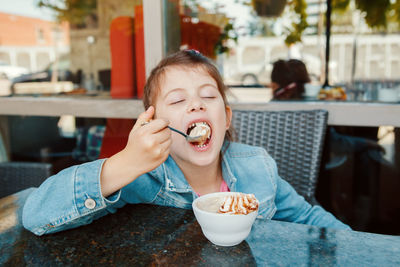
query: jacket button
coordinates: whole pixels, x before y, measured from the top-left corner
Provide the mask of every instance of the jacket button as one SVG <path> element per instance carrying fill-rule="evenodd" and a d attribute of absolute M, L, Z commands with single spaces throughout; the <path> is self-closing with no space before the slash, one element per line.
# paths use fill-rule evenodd
<path fill-rule="evenodd" d="M 95 208 L 96 204 L 96 203 L 93 199 L 89 198 L 85 200 L 84 204 L 86 208 L 91 209 Z"/>

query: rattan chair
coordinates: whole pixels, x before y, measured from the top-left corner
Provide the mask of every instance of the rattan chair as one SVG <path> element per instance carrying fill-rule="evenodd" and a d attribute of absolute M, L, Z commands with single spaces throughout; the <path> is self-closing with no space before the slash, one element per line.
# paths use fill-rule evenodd
<path fill-rule="evenodd" d="M 241 143 L 263 147 L 276 160 L 279 175 L 293 186 L 297 192 L 312 204 L 317 204 L 315 197 L 315 193 L 326 130 L 328 112 L 325 110 L 307 110 L 285 111 L 263 111 L 241 110 L 234 110 L 232 123 L 236 131 L 236 140 Z"/>
<path fill-rule="evenodd" d="M 44 181 L 52 174 L 52 164 L 48 163 L 24 162 L 2 162 L 0 165 L 0 198 L 4 197 L 22 190 L 31 187 L 37 187 Z"/>

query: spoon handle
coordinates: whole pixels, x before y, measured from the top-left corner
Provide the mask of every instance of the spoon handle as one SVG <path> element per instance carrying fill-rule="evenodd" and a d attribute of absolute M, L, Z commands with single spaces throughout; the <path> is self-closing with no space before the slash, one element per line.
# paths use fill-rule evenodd
<path fill-rule="evenodd" d="M 169 129 L 175 132 L 180 134 L 186 138 L 187 138 L 187 135 L 184 133 L 172 127 L 168 126 L 167 126 Z"/>
<path fill-rule="evenodd" d="M 201 138 L 202 140 L 202 136 L 194 136 L 196 137 L 189 136 L 186 134 L 170 126 L 168 126 L 166 127 L 173 131 L 181 135 L 189 142 L 198 142 Z M 145 122 L 140 125 L 143 126 L 149 123 L 150 122 Z"/>

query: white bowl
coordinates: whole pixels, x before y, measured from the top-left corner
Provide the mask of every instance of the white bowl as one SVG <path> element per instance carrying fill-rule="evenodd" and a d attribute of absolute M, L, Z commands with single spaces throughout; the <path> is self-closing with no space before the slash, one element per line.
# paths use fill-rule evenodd
<path fill-rule="evenodd" d="M 210 198 L 219 197 L 223 198 L 228 195 L 235 193 L 233 192 L 218 192 L 204 195 L 194 200 L 192 204 L 193 210 L 196 218 L 201 227 L 203 233 L 211 243 L 221 246 L 233 246 L 242 242 L 249 234 L 255 219 L 258 213 L 258 210 L 245 215 L 222 214 L 203 210 L 198 207 L 198 203 Z"/>

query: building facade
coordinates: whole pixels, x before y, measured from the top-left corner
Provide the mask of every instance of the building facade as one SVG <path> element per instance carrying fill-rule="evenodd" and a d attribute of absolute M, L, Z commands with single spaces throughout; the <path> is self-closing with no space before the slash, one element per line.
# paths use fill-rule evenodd
<path fill-rule="evenodd" d="M 38 71 L 43 69 L 51 62 L 55 61 L 57 57 L 69 53 L 70 49 L 70 32 L 68 23 L 65 22 L 60 24 L 56 22 L 35 18 L 5 13 L 0 12 L 0 60 L 14 66 L 24 67 L 32 71 Z"/>

